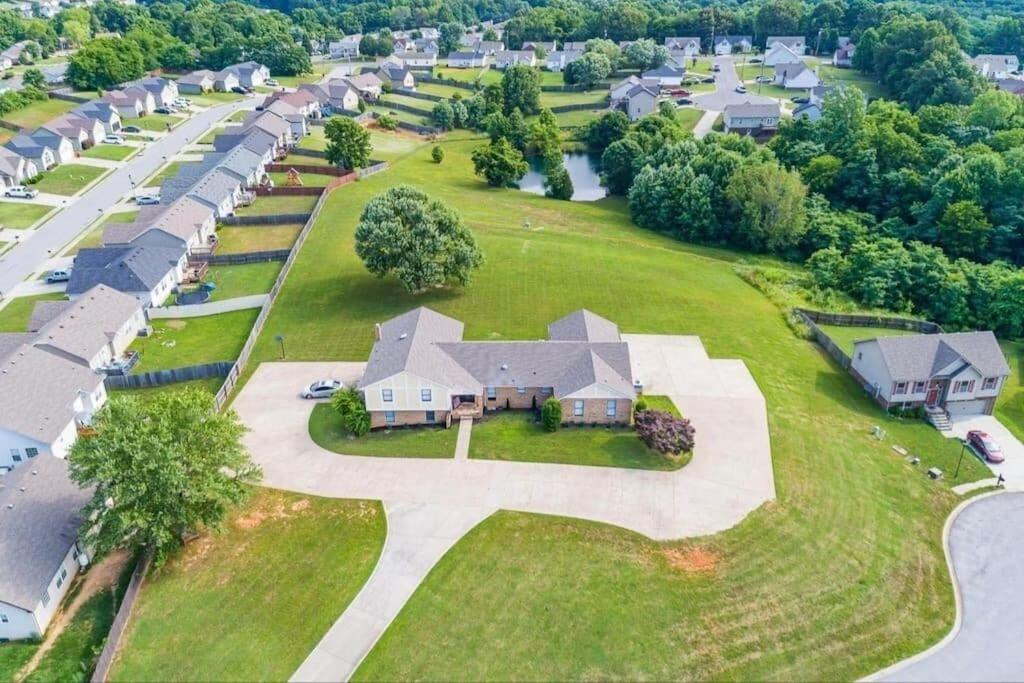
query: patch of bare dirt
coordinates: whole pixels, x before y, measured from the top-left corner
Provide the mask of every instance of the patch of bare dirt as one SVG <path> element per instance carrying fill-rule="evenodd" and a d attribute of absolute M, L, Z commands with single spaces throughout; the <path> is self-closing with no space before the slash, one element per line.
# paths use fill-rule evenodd
<path fill-rule="evenodd" d="M 672 568 L 689 573 L 703 573 L 712 572 L 717 569 L 720 559 L 718 554 L 706 548 L 696 547 L 688 549 L 665 548 L 660 551 Z"/>
<path fill-rule="evenodd" d="M 185 328 L 188 322 L 184 320 L 168 320 L 165 322 L 165 326 L 170 329 L 179 330 Z"/>

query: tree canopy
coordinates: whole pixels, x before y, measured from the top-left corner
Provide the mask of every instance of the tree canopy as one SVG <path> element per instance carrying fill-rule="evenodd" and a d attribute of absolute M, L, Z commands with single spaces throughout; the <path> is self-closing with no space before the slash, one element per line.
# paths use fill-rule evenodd
<path fill-rule="evenodd" d="M 325 152 L 328 161 L 343 168 L 350 169 L 362 168 L 368 165 L 371 149 L 370 136 L 367 130 L 352 118 L 341 116 L 335 116 L 330 118 L 324 128 L 327 144 Z"/>

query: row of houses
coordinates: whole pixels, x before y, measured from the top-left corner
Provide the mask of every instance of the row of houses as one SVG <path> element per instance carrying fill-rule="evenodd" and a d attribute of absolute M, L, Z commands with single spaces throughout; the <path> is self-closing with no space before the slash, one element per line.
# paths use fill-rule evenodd
<path fill-rule="evenodd" d="M 5 187 L 22 184 L 57 165 L 71 161 L 84 150 L 102 141 L 106 136 L 119 133 L 124 118 L 136 118 L 153 112 L 157 107 L 170 106 L 179 95 L 174 82 L 163 78 L 144 78 L 127 85 L 121 89 L 109 91 L 101 98 L 81 104 L 71 111 L 47 122 L 34 131 L 15 135 L 0 148 L 0 183 Z"/>
<path fill-rule="evenodd" d="M 219 71 L 197 70 L 183 76 L 176 81 L 180 93 L 199 94 L 212 91 L 229 92 L 238 87 L 253 88 L 264 85 L 270 77 L 270 71 L 265 65 L 252 61 L 248 61 L 226 67 Z"/>

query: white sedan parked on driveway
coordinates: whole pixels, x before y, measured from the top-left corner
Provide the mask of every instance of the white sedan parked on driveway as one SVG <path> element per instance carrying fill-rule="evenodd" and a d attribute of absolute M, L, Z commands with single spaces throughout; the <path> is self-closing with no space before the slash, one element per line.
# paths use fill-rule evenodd
<path fill-rule="evenodd" d="M 302 398 L 311 399 L 329 398 L 344 386 L 341 381 L 333 379 L 323 379 L 312 382 L 309 386 L 305 387 L 301 393 Z"/>

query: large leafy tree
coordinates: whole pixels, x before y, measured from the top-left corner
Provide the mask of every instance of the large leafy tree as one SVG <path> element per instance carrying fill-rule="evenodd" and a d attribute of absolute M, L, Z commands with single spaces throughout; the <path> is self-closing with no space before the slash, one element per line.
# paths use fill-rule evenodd
<path fill-rule="evenodd" d="M 564 74 L 564 81 L 569 84 L 577 84 L 589 89 L 595 86 L 606 78 L 611 73 L 612 67 L 608 57 L 598 52 L 588 52 L 566 66 Z"/>
<path fill-rule="evenodd" d="M 71 477 L 78 485 L 96 490 L 84 511 L 84 517 L 95 520 L 95 525 L 83 527 L 89 544 L 99 556 L 118 548 L 149 549 L 159 562 L 188 535 L 204 528 L 217 528 L 231 507 L 240 504 L 260 475 L 260 469 L 252 463 L 240 440 L 245 430 L 233 411 L 216 413 L 211 395 L 193 388 L 157 394 L 152 400 L 115 396 L 94 416 L 95 433 L 77 440 L 69 455 Z"/>
<path fill-rule="evenodd" d="M 512 146 L 506 138 L 501 137 L 487 145 L 473 149 L 472 157 L 475 173 L 485 178 L 488 184 L 495 187 L 510 187 L 515 186 L 516 182 L 526 174 L 528 167 L 521 152 Z"/>
<path fill-rule="evenodd" d="M 798 173 L 784 169 L 775 163 L 764 162 L 741 165 L 731 177 L 725 194 L 737 215 L 735 226 L 738 241 L 756 250 L 783 253 L 797 246 L 806 230 L 806 214 L 804 204 L 806 189 Z"/>
<path fill-rule="evenodd" d="M 368 131 L 352 118 L 341 116 L 336 116 L 329 119 L 324 128 L 327 144 L 325 152 L 328 161 L 343 168 L 352 169 L 368 166 L 371 149 L 370 136 Z"/>
<path fill-rule="evenodd" d="M 455 22 L 448 22 L 443 24 L 439 28 L 439 34 L 438 47 L 441 54 L 446 55 L 452 51 L 456 51 L 459 47 L 461 39 L 466 30 L 463 24 Z"/>
<path fill-rule="evenodd" d="M 948 254 L 954 257 L 981 258 L 986 252 L 990 239 L 992 227 L 980 205 L 972 201 L 964 200 L 952 203 L 945 210 L 937 223 L 937 235 L 939 243 Z"/>
<path fill-rule="evenodd" d="M 69 83 L 81 90 L 107 89 L 127 81 L 141 77 L 144 72 L 144 61 L 142 52 L 138 44 L 133 40 L 121 38 L 99 38 L 88 42 L 70 58 L 66 76 Z"/>
<path fill-rule="evenodd" d="M 625 113 L 619 110 L 604 112 L 598 119 L 591 122 L 585 129 L 585 137 L 588 147 L 595 152 L 603 152 L 611 144 L 625 137 L 629 130 L 629 120 Z"/>
<path fill-rule="evenodd" d="M 627 46 L 623 52 L 623 59 L 630 65 L 642 70 L 654 69 L 663 65 L 668 61 L 670 54 L 665 46 L 656 44 L 652 39 L 640 39 Z"/>
<path fill-rule="evenodd" d="M 465 286 L 470 282 L 472 271 L 482 265 L 484 258 L 472 234 L 455 211 L 420 190 L 407 185 L 398 185 L 371 199 L 365 206 L 355 233 L 356 253 L 370 272 L 377 277 L 395 276 L 409 292 L 417 293 L 452 282 Z"/>
<path fill-rule="evenodd" d="M 501 83 L 501 90 L 505 113 L 510 114 L 514 109 L 519 109 L 522 114 L 527 116 L 538 113 L 540 109 L 540 76 L 537 70 L 522 64 L 508 67 L 502 76 Z"/>

